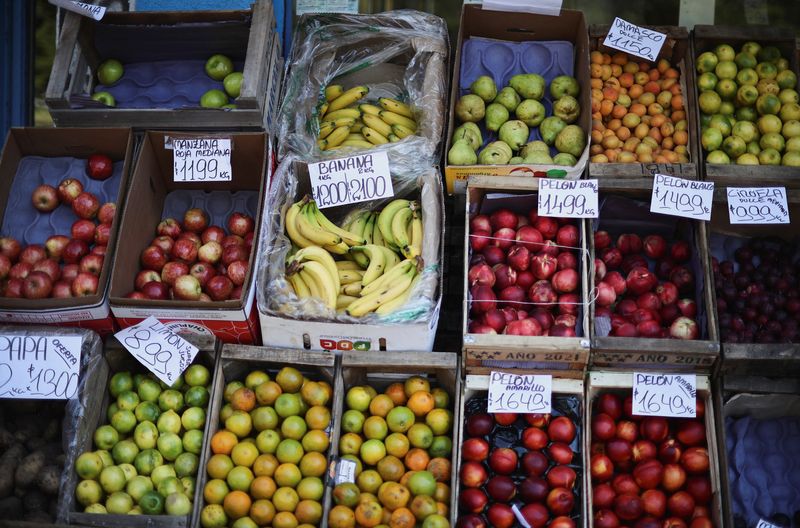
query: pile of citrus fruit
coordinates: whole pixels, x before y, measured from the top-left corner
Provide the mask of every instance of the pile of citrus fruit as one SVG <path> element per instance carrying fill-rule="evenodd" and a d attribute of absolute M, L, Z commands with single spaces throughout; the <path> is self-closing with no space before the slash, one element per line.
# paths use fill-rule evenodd
<path fill-rule="evenodd" d="M 211 454 L 206 465 L 208 480 L 203 490 L 205 505 L 201 513 L 200 524 L 206 528 L 255 528 L 259 526 L 270 526 L 274 528 L 290 528 L 318 526 L 323 516 L 324 475 L 327 469 L 328 434 L 326 430 L 332 420 L 329 405 L 333 389 L 327 382 L 310 380 L 295 368 L 283 367 L 272 380 L 268 373 L 258 370 L 250 372 L 243 381 L 231 381 L 224 389 L 225 404 L 220 412 L 220 428 L 210 439 Z"/>
<path fill-rule="evenodd" d="M 347 411 L 343 413 L 339 446 L 340 458 L 355 463 L 354 482 L 340 482 L 333 490 L 334 505 L 328 515 L 328 527 L 335 528 L 371 527 L 386 525 L 396 528 L 440 528 L 449 527 L 448 516 L 449 508 L 453 417 L 448 393 L 440 388 L 432 388 L 425 378 L 413 375 L 403 383 L 392 383 L 381 395 L 371 386 L 354 386 L 346 392 Z"/>

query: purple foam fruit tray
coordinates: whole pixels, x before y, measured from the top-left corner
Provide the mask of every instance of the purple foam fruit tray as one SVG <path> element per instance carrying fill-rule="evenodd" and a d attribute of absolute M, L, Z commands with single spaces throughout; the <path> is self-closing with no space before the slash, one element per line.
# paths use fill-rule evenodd
<path fill-rule="evenodd" d="M 255 220 L 258 210 L 258 191 L 239 191 L 235 192 L 223 191 L 216 191 L 208 192 L 200 190 L 175 190 L 166 195 L 162 218 L 174 218 L 182 222 L 185 212 L 191 208 L 198 208 L 204 210 L 209 217 L 209 225 L 218 225 L 227 231 L 226 225 L 228 217 L 235 212 L 245 213 L 249 215 Z"/>
<path fill-rule="evenodd" d="M 519 74 L 534 73 L 542 76 L 546 82 L 545 96 L 541 101 L 545 108 L 547 117 L 552 115 L 552 99 L 549 92 L 549 86 L 553 79 L 560 75 L 573 76 L 574 66 L 574 45 L 567 41 L 538 41 L 512 42 L 476 37 L 466 39 L 463 46 L 460 65 L 459 96 L 468 95 L 470 86 L 479 76 L 484 75 L 492 77 L 499 91 L 508 84 L 512 76 Z M 497 132 L 486 131 L 485 124 L 479 123 L 484 139 L 484 146 L 497 139 Z M 531 127 L 529 141 L 542 140 L 538 127 Z M 555 155 L 559 152 L 551 146 L 551 155 Z"/>
<path fill-rule="evenodd" d="M 51 236 L 59 234 L 69 236 L 72 224 L 78 219 L 70 206 L 61 204 L 51 212 L 43 213 L 34 208 L 31 199 L 32 193 L 39 185 L 47 184 L 57 188 L 60 182 L 67 178 L 72 178 L 80 181 L 85 191 L 94 194 L 101 203 L 112 202 L 116 203 L 119 193 L 124 161 L 113 162 L 113 172 L 111 177 L 103 181 L 90 179 L 85 172 L 87 160 L 69 157 L 56 157 L 26 156 L 21 159 L 10 190 L 0 234 L 17 239 L 22 245 L 43 244 Z"/>

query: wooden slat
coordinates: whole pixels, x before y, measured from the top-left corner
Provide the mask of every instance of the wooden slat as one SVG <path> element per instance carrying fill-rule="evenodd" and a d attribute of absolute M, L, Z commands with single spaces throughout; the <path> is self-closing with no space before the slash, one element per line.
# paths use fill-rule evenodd
<path fill-rule="evenodd" d="M 266 79 L 270 73 L 267 69 L 270 63 L 270 52 L 269 47 L 274 36 L 272 9 L 272 2 L 260 1 L 253 4 L 252 11 L 251 29 L 248 41 L 240 95 L 236 102 L 238 107 L 245 108 L 259 108 L 263 111 L 265 107 L 264 103 Z M 252 28 L 259 28 L 254 32 Z"/>
<path fill-rule="evenodd" d="M 66 98 L 68 80 L 73 56 L 76 46 L 81 19 L 76 13 L 65 12 L 60 39 L 56 49 L 53 61 L 53 66 L 45 93 L 45 101 L 51 109 L 60 108 L 69 108 L 69 104 Z"/>
<path fill-rule="evenodd" d="M 225 344 L 222 348 L 221 358 L 226 359 L 248 361 L 267 361 L 282 362 L 288 365 L 296 364 L 303 365 L 312 365 L 333 367 L 335 358 L 333 353 L 326 351 L 314 351 L 287 349 L 234 344 Z"/>
<path fill-rule="evenodd" d="M 415 351 L 401 352 L 395 351 L 377 352 L 373 351 L 365 352 L 359 352 L 347 351 L 342 354 L 342 365 L 348 367 L 367 367 L 378 370 L 385 369 L 396 372 L 402 372 L 416 369 L 420 366 L 433 369 L 457 369 L 458 359 L 457 354 L 446 352 L 419 352 Z"/>

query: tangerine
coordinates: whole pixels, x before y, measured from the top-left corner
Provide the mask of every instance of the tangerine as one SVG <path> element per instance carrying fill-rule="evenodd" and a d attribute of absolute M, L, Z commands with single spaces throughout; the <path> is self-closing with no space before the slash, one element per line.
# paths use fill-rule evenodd
<path fill-rule="evenodd" d="M 449 459 L 441 457 L 431 459 L 426 469 L 432 473 L 436 481 L 442 483 L 448 482 L 450 480 L 451 468 L 451 463 Z"/>
<path fill-rule="evenodd" d="M 350 508 L 341 505 L 337 505 L 330 510 L 328 518 L 328 526 L 331 528 L 354 528 L 356 521 L 354 512 Z"/>
<path fill-rule="evenodd" d="M 378 472 L 384 481 L 398 482 L 402 477 L 405 471 L 405 467 L 402 461 L 398 457 L 391 455 L 387 455 L 376 465 Z"/>
<path fill-rule="evenodd" d="M 383 508 L 376 502 L 370 501 L 360 503 L 355 510 L 355 518 L 357 523 L 361 526 L 368 528 L 374 527 L 381 523 L 383 516 Z"/>
<path fill-rule="evenodd" d="M 250 411 L 255 407 L 256 401 L 256 397 L 254 391 L 246 387 L 241 387 L 234 392 L 231 398 L 231 405 L 234 410 Z"/>
<path fill-rule="evenodd" d="M 294 512 L 298 522 L 306 524 L 317 525 L 321 519 L 323 513 L 322 506 L 319 502 L 312 500 L 301 500 L 298 504 Z"/>
<path fill-rule="evenodd" d="M 371 415 L 385 418 L 388 413 L 395 405 L 391 398 L 385 394 L 381 394 L 372 399 L 369 405 L 369 410 Z"/>
<path fill-rule="evenodd" d="M 405 393 L 404 387 L 402 383 L 397 382 L 392 384 L 385 390 L 385 394 L 390 398 L 395 406 L 406 405 L 407 397 Z"/>
<path fill-rule="evenodd" d="M 274 505 L 268 500 L 264 499 L 260 499 L 253 502 L 249 512 L 249 515 L 256 524 L 260 526 L 269 525 L 274 519 L 276 512 Z"/>
<path fill-rule="evenodd" d="M 227 494 L 223 502 L 223 508 L 227 516 L 231 519 L 237 519 L 248 514 L 252 502 L 250 497 L 246 492 L 235 490 Z"/>
<path fill-rule="evenodd" d="M 410 398 L 413 394 L 419 391 L 430 392 L 430 383 L 424 378 L 420 376 L 412 376 L 405 381 L 404 386 L 404 391 L 406 396 Z"/>
<path fill-rule="evenodd" d="M 256 459 L 252 467 L 253 473 L 257 476 L 263 476 L 272 477 L 279 463 L 276 457 L 271 454 L 261 454 Z"/>
<path fill-rule="evenodd" d="M 433 397 L 429 392 L 423 390 L 419 390 L 410 395 L 407 406 L 417 417 L 423 417 L 434 409 L 435 403 Z"/>
<path fill-rule="evenodd" d="M 421 471 L 426 470 L 427 466 L 430 461 L 430 458 L 428 454 L 425 450 L 418 448 L 413 448 L 405 455 L 404 461 L 407 468 L 414 471 Z"/>
<path fill-rule="evenodd" d="M 389 524 L 391 528 L 414 528 L 416 524 L 416 518 L 412 512 L 412 511 L 402 506 L 401 508 L 395 509 L 392 513 Z"/>
<path fill-rule="evenodd" d="M 266 499 L 271 499 L 277 488 L 275 481 L 270 476 L 258 476 L 251 482 L 249 490 L 252 498 L 257 500 Z"/>
<path fill-rule="evenodd" d="M 273 405 L 275 401 L 283 392 L 280 385 L 273 381 L 268 381 L 259 385 L 254 389 L 257 401 L 258 401 L 259 405 Z"/>

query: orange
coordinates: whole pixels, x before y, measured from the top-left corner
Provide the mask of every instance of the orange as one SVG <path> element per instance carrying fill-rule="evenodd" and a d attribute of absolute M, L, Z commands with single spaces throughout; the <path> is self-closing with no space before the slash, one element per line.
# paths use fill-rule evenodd
<path fill-rule="evenodd" d="M 297 528 L 298 524 L 299 524 L 297 519 L 293 513 L 286 511 L 277 513 L 273 519 L 272 524 L 272 528 Z"/>
<path fill-rule="evenodd" d="M 213 435 L 211 441 L 211 449 L 214 454 L 221 454 L 230 455 L 233 448 L 238 442 L 236 435 L 229 431 L 225 430 L 220 430 Z"/>
<path fill-rule="evenodd" d="M 430 461 L 430 458 L 428 454 L 425 450 L 418 448 L 412 448 L 407 454 L 404 459 L 406 467 L 414 471 L 419 471 L 426 470 L 427 466 Z"/>
<path fill-rule="evenodd" d="M 299 464 L 300 471 L 304 477 L 321 477 L 325 474 L 327 467 L 327 460 L 325 456 L 318 452 L 309 452 L 304 455 Z"/>
<path fill-rule="evenodd" d="M 379 489 L 378 496 L 380 501 L 384 507 L 391 511 L 393 511 L 399 508 L 404 508 L 410 499 L 410 492 L 406 487 L 394 482 L 388 482 Z"/>
<path fill-rule="evenodd" d="M 318 381 L 317 383 L 324 389 L 327 395 L 327 397 L 328 401 L 329 401 L 333 394 L 333 389 L 331 385 L 326 381 Z"/>
<path fill-rule="evenodd" d="M 401 405 L 405 405 L 407 398 L 404 388 L 403 384 L 398 382 L 392 384 L 386 389 L 385 394 L 389 396 L 395 406 Z"/>
<path fill-rule="evenodd" d="M 319 502 L 311 500 L 304 500 L 299 502 L 294 513 L 299 523 L 317 525 L 321 519 L 323 513 L 322 506 Z"/>
<path fill-rule="evenodd" d="M 354 528 L 356 522 L 354 513 L 349 507 L 338 505 L 329 510 L 328 525 L 331 528 Z"/>
<path fill-rule="evenodd" d="M 387 454 L 400 458 L 405 456 L 410 448 L 410 444 L 408 439 L 403 433 L 391 433 L 384 441 L 386 448 Z"/>
<path fill-rule="evenodd" d="M 362 492 L 359 496 L 358 505 L 365 503 L 369 503 L 371 502 L 378 503 L 378 499 L 377 498 L 374 494 L 367 492 Z"/>
<path fill-rule="evenodd" d="M 231 405 L 234 410 L 250 411 L 255 407 L 256 401 L 255 393 L 250 389 L 246 387 L 241 387 L 234 392 L 231 398 Z"/>
<path fill-rule="evenodd" d="M 376 502 L 369 501 L 371 502 L 362 502 L 356 507 L 355 514 L 356 522 L 361 526 L 368 528 L 376 526 L 381 522 L 383 515 L 382 507 Z"/>
<path fill-rule="evenodd" d="M 310 429 L 315 430 L 323 430 L 327 428 L 330 422 L 331 418 L 330 410 L 326 407 L 317 405 L 310 408 L 305 415 L 305 421 Z"/>
<path fill-rule="evenodd" d="M 230 455 L 234 463 L 234 464 L 242 466 L 251 467 L 259 455 L 259 452 L 256 446 L 250 442 L 242 442 L 233 447 Z"/>
<path fill-rule="evenodd" d="M 229 472 L 233 469 L 234 465 L 229 456 L 224 454 L 214 454 L 209 460 L 207 464 L 207 472 L 210 477 L 214 479 L 226 479 Z"/>
<path fill-rule="evenodd" d="M 229 491 L 227 484 L 224 480 L 218 479 L 212 479 L 207 482 L 204 488 L 203 495 L 206 502 L 210 504 L 222 504 L 225 497 Z"/>
<path fill-rule="evenodd" d="M 356 479 L 356 483 L 361 491 L 374 494 L 377 493 L 383 482 L 382 478 L 378 472 L 370 469 L 362 472 Z"/>
<path fill-rule="evenodd" d="M 225 402 L 231 402 L 233 394 L 240 388 L 245 386 L 241 381 L 235 381 L 228 383 L 225 387 L 223 395 Z"/>
<path fill-rule="evenodd" d="M 435 402 L 435 407 L 439 409 L 445 409 L 449 407 L 449 403 L 450 399 L 449 394 L 443 389 L 439 387 L 432 389 L 431 394 L 433 395 Z"/>
<path fill-rule="evenodd" d="M 447 482 L 450 480 L 451 468 L 451 460 L 441 457 L 431 459 L 426 469 L 432 473 L 437 482 Z"/>
<path fill-rule="evenodd" d="M 437 503 L 431 496 L 425 495 L 420 495 L 415 497 L 412 501 L 410 508 L 417 520 L 421 522 L 430 515 L 436 514 L 438 510 Z"/>
<path fill-rule="evenodd" d="M 251 482 L 249 491 L 252 497 L 257 500 L 262 499 L 271 499 L 277 488 L 275 481 L 270 476 L 258 476 Z"/>
<path fill-rule="evenodd" d="M 410 398 L 415 392 L 421 391 L 430 392 L 430 383 L 426 379 L 419 376 L 412 376 L 405 381 L 404 386 L 404 391 L 406 396 Z"/>
<path fill-rule="evenodd" d="M 449 512 L 449 508 L 447 504 L 445 502 L 437 501 L 436 505 L 437 507 L 437 514 L 443 517 L 447 517 Z"/>
<path fill-rule="evenodd" d="M 396 482 L 401 479 L 405 471 L 404 463 L 398 458 L 392 455 L 388 455 L 378 462 L 377 467 L 378 472 L 383 480 Z"/>
<path fill-rule="evenodd" d="M 448 502 L 450 494 L 450 486 L 442 482 L 436 482 L 436 489 L 434 493 L 434 499 L 438 502 Z"/>
<path fill-rule="evenodd" d="M 329 397 L 326 388 L 321 385 L 321 383 L 314 381 L 308 381 L 301 387 L 301 398 L 310 406 L 324 406 L 328 401 Z"/>
<path fill-rule="evenodd" d="M 242 491 L 235 490 L 229 493 L 225 498 L 223 502 L 223 508 L 227 516 L 231 519 L 237 519 L 246 515 L 248 515 L 251 505 L 251 499 L 249 495 Z"/>
<path fill-rule="evenodd" d="M 408 483 L 411 477 L 419 471 L 415 471 L 411 470 L 404 473 L 399 482 L 402 486 L 408 487 Z"/>
<path fill-rule="evenodd" d="M 389 524 L 391 528 L 413 528 L 416 524 L 416 519 L 413 513 L 408 509 L 404 507 L 393 510 Z"/>
<path fill-rule="evenodd" d="M 423 417 L 432 410 L 433 410 L 435 403 L 432 395 L 426 391 L 420 390 L 413 393 L 409 398 L 407 405 L 417 417 Z"/>
<path fill-rule="evenodd" d="M 249 515 L 256 524 L 260 526 L 269 525 L 272 521 L 276 513 L 274 506 L 269 500 L 262 499 L 254 501 L 249 511 Z"/>
<path fill-rule="evenodd" d="M 327 450 L 330 441 L 327 434 L 321 430 L 309 430 L 302 439 L 301 442 L 303 449 L 307 452 L 318 452 L 323 453 Z"/>
<path fill-rule="evenodd" d="M 390 397 L 385 394 L 381 394 L 372 399 L 369 405 L 369 410 L 371 415 L 385 418 L 389 411 L 394 407 L 394 403 Z"/>
<path fill-rule="evenodd" d="M 275 381 L 268 381 L 258 385 L 255 389 L 255 394 L 259 405 L 273 405 L 278 396 L 283 393 L 281 388 Z"/>
<path fill-rule="evenodd" d="M 258 456 L 253 464 L 252 469 L 255 476 L 265 476 L 272 477 L 279 464 L 277 458 L 271 454 L 262 454 Z"/>

